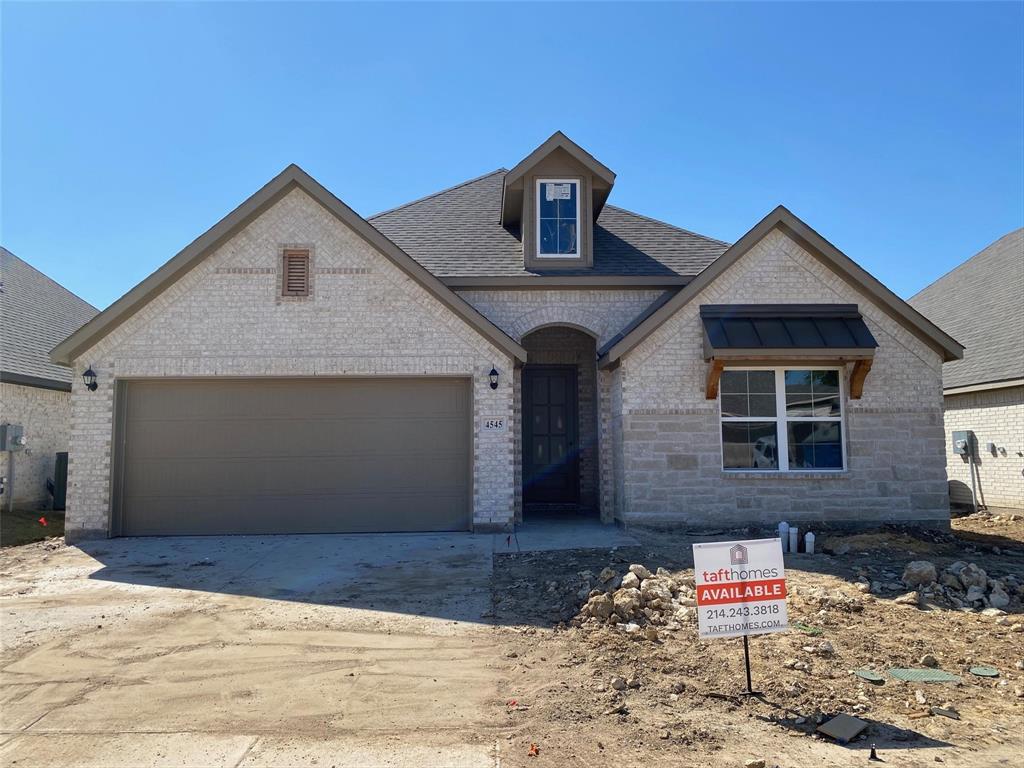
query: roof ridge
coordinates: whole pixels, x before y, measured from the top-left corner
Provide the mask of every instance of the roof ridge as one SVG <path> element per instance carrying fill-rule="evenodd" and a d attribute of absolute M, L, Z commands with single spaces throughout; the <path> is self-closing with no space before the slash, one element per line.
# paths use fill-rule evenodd
<path fill-rule="evenodd" d="M 648 216 L 611 204 L 606 203 L 604 208 L 611 208 L 654 223 L 666 226 L 677 231 L 719 244 L 730 247 L 731 243 L 707 236 L 678 226 L 665 221 Z"/>
<path fill-rule="evenodd" d="M 86 305 L 98 313 L 100 310 L 89 302 L 70 290 L 50 276 L 20 257 L 15 254 L 4 246 L 0 246 L 0 250 L 12 258 L 17 260 L 23 264 L 50 283 L 54 286 L 70 296 Z"/>
<path fill-rule="evenodd" d="M 998 237 L 987 245 L 983 247 L 965 260 L 933 280 L 907 299 L 908 303 L 918 298 L 927 291 L 946 279 L 968 266 L 978 257 L 984 254 L 1002 241 L 1024 232 L 1024 226 L 1010 231 Z"/>
<path fill-rule="evenodd" d="M 453 191 L 463 187 L 500 173 L 504 174 L 509 172 L 502 166 L 495 170 L 459 183 L 449 187 L 413 200 L 408 202 L 366 217 L 367 221 L 389 214 Z"/>

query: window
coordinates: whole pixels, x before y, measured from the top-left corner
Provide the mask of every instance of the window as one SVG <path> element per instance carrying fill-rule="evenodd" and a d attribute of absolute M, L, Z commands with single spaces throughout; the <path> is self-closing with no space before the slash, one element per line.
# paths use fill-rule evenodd
<path fill-rule="evenodd" d="M 537 181 L 537 256 L 544 258 L 575 258 L 579 256 L 578 232 L 579 228 L 579 180 L 545 179 Z"/>
<path fill-rule="evenodd" d="M 727 470 L 768 470 L 779 471 L 840 470 L 845 467 L 842 433 L 842 379 L 839 369 L 817 369 L 811 370 L 778 368 L 774 369 L 729 369 L 722 372 L 720 382 L 720 397 L 723 455 L 723 468 Z"/>
<path fill-rule="evenodd" d="M 308 296 L 310 292 L 310 258 L 308 250 L 284 250 L 283 255 L 282 278 L 282 296 L 301 297 Z"/>

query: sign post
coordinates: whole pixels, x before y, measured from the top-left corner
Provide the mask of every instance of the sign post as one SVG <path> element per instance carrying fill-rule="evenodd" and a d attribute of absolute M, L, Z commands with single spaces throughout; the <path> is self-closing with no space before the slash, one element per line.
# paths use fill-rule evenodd
<path fill-rule="evenodd" d="M 788 627 L 785 574 L 780 538 L 741 541 L 702 543 L 693 544 L 699 637 L 705 639 L 743 636 L 746 677 L 746 690 L 742 695 L 756 695 L 752 688 L 748 639 L 749 635 L 785 631 Z"/>

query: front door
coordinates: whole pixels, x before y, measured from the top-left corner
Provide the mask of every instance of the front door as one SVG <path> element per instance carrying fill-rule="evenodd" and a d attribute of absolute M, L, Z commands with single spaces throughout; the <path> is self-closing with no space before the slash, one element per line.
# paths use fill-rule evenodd
<path fill-rule="evenodd" d="M 525 503 L 577 503 L 579 499 L 579 472 L 577 422 L 576 371 L 574 366 L 527 366 L 523 370 L 522 380 L 523 420 L 523 475 Z"/>

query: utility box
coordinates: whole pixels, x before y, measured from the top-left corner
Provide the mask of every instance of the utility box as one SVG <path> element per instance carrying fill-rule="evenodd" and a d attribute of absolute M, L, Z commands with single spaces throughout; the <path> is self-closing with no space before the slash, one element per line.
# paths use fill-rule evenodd
<path fill-rule="evenodd" d="M 974 445 L 975 437 L 973 432 L 969 430 L 964 430 L 960 431 L 953 431 L 952 435 L 953 445 L 953 452 L 958 455 L 969 456 L 974 455 Z"/>
<path fill-rule="evenodd" d="M 66 507 L 67 478 L 68 474 L 68 452 L 57 452 L 55 456 L 55 476 L 53 481 L 52 496 L 52 505 L 54 510 L 63 511 Z"/>
<path fill-rule="evenodd" d="M 26 442 L 24 435 L 24 428 L 20 425 L 8 423 L 0 424 L 0 451 L 19 451 L 24 449 Z"/>

